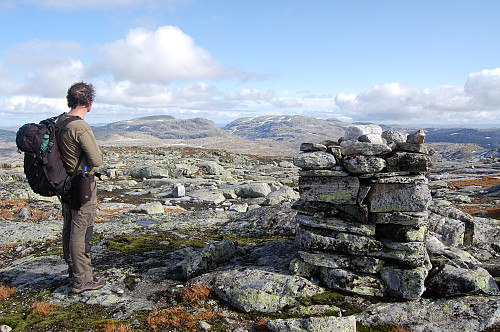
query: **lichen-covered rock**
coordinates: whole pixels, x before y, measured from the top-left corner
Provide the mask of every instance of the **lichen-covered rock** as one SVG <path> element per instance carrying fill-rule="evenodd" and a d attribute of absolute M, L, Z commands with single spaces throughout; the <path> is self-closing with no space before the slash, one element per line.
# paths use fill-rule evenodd
<path fill-rule="evenodd" d="M 465 297 L 458 297 L 450 299 L 439 299 L 437 300 L 421 299 L 410 301 L 391 303 L 383 303 L 375 304 L 370 307 L 364 312 L 356 315 L 357 321 L 367 327 L 370 327 L 382 324 L 393 324 L 400 325 L 402 322 L 406 328 L 416 332 L 441 332 L 472 331 L 484 331 L 489 327 L 497 323 L 500 318 L 500 296 L 493 296 L 487 297 L 481 296 L 469 296 Z"/>
<path fill-rule="evenodd" d="M 344 141 L 340 144 L 341 148 L 341 152 L 343 156 L 353 155 L 357 154 L 366 155 L 383 155 L 392 152 L 392 149 L 388 145 L 384 144 L 379 144 L 363 142 L 355 141 L 349 140 L 351 141 Z"/>
<path fill-rule="evenodd" d="M 181 263 L 183 278 L 188 279 L 214 269 L 223 262 L 227 261 L 236 255 L 237 249 L 237 243 L 230 241 L 221 241 L 219 242 L 211 243 L 198 252 L 194 252 Z"/>
<path fill-rule="evenodd" d="M 427 223 L 429 215 L 428 211 L 423 211 L 421 212 L 404 212 L 382 213 L 370 213 L 369 218 L 370 222 L 378 224 L 391 224 L 411 226 L 419 226 Z"/>
<path fill-rule="evenodd" d="M 334 317 L 330 316 L 328 317 L 312 317 L 305 319 L 284 319 L 270 320 L 266 322 L 266 326 L 270 331 L 283 332 L 333 332 L 331 331 L 340 332 L 356 332 L 356 320 L 354 316 L 344 317 Z"/>
<path fill-rule="evenodd" d="M 373 275 L 358 273 L 342 269 L 335 269 L 323 267 L 320 269 L 321 275 L 321 279 L 325 284 L 326 286 L 330 288 L 367 296 L 376 296 L 380 297 L 385 295 L 385 287 L 384 283 Z"/>
<path fill-rule="evenodd" d="M 264 271 L 259 269 L 247 269 L 243 270 L 233 270 L 216 273 L 206 274 L 195 279 L 196 283 L 208 285 L 216 296 L 236 308 L 245 312 L 251 312 L 253 311 L 266 313 L 279 311 L 286 307 L 295 306 L 299 304 L 298 297 L 308 297 L 325 291 L 322 288 L 303 278 L 298 276 L 293 276 Z"/>
<path fill-rule="evenodd" d="M 375 224 L 365 224 L 357 222 L 352 222 L 342 219 L 333 217 L 331 218 L 321 218 L 313 216 L 304 215 L 299 213 L 296 217 L 297 222 L 302 225 L 309 227 L 315 228 L 319 228 L 334 231 L 343 232 L 367 236 L 375 236 L 376 232 L 375 231 L 376 229 Z"/>
<path fill-rule="evenodd" d="M 377 226 L 376 233 L 379 238 L 384 238 L 391 239 L 395 241 L 404 242 L 424 242 L 427 231 L 427 225 L 425 224 L 417 226 L 408 226 L 393 224 L 381 224 Z"/>
<path fill-rule="evenodd" d="M 381 138 L 383 131 L 381 127 L 375 124 L 371 124 L 367 125 L 354 125 L 350 126 L 345 129 L 344 138 L 346 141 L 351 140 L 357 141 L 360 136 L 365 135 L 377 136 Z"/>
<path fill-rule="evenodd" d="M 131 168 L 129 172 L 132 177 L 140 179 L 147 178 L 157 178 L 168 177 L 169 173 L 167 169 L 161 168 L 157 166 L 139 166 L 137 167 Z"/>
<path fill-rule="evenodd" d="M 383 260 L 372 257 L 364 256 L 346 255 L 342 255 L 334 253 L 300 251 L 299 254 L 302 259 L 307 263 L 314 266 L 334 268 L 349 268 L 364 273 L 376 273 L 381 269 L 384 264 Z"/>
<path fill-rule="evenodd" d="M 299 191 L 302 200 L 309 201 L 313 201 L 326 202 L 334 204 L 350 204 L 355 205 L 357 202 L 357 198 L 360 185 L 359 179 L 356 177 L 349 176 L 347 177 L 300 177 L 299 182 Z"/>
<path fill-rule="evenodd" d="M 272 191 L 268 183 L 262 182 L 257 182 L 253 183 L 250 183 L 242 185 L 239 189 L 237 193 L 240 197 L 247 198 L 251 198 L 266 197 Z"/>
<path fill-rule="evenodd" d="M 374 173 L 382 171 L 386 166 L 386 162 L 384 159 L 374 156 L 354 155 L 346 156 L 343 160 L 343 164 L 347 171 L 354 174 L 359 174 Z"/>
<path fill-rule="evenodd" d="M 459 220 L 443 216 L 435 213 L 431 213 L 429 217 L 429 229 L 438 235 L 438 237 L 445 245 L 450 246 L 458 246 L 463 245 L 464 236 L 465 232 L 465 223 Z"/>
<path fill-rule="evenodd" d="M 407 143 L 416 144 L 423 144 L 425 140 L 426 135 L 424 130 L 420 129 L 414 133 L 409 134 L 407 137 Z"/>
<path fill-rule="evenodd" d="M 388 179 L 380 179 L 372 183 L 370 191 L 365 200 L 369 208 L 370 212 L 421 212 L 426 211 L 432 200 L 431 193 L 429 188 L 427 179 L 423 177 L 396 177 Z"/>
<path fill-rule="evenodd" d="M 313 231 L 300 225 L 297 229 L 296 242 L 303 248 L 309 250 L 320 250 L 337 251 L 352 254 L 362 254 L 373 253 L 381 250 L 383 246 L 381 242 L 372 237 L 340 232 Z"/>
<path fill-rule="evenodd" d="M 390 129 L 392 130 L 383 131 L 382 136 L 382 138 L 384 138 L 388 144 L 393 143 L 395 143 L 406 142 L 408 134 L 404 131 L 402 130 L 398 130 Z"/>
<path fill-rule="evenodd" d="M 156 201 L 154 202 L 146 203 L 130 209 L 129 212 L 139 213 L 152 214 L 161 214 L 165 213 L 164 207 L 163 206 L 161 202 Z"/>
<path fill-rule="evenodd" d="M 214 175 L 219 175 L 224 174 L 225 170 L 223 166 L 214 161 L 207 160 L 199 163 L 198 162 L 198 166 L 205 174 Z"/>
<path fill-rule="evenodd" d="M 455 296 L 468 295 L 477 293 L 481 293 L 491 295 L 499 295 L 500 293 L 494 278 L 484 269 L 479 267 L 472 269 L 468 269 L 455 266 L 447 263 L 440 271 L 434 274 L 428 281 L 429 289 L 442 296 Z"/>
<path fill-rule="evenodd" d="M 293 161 L 294 165 L 303 169 L 315 169 L 319 170 L 324 169 L 330 169 L 336 165 L 336 161 L 335 157 L 331 154 L 326 152 L 320 151 L 315 151 L 313 152 L 306 152 L 298 154 L 293 157 Z"/>
<path fill-rule="evenodd" d="M 414 300 L 419 298 L 425 290 L 425 286 L 424 283 L 428 273 L 427 269 L 423 267 L 419 267 L 412 269 L 403 269 L 391 266 L 384 266 L 379 273 L 387 288 L 387 293 L 389 295 L 408 300 Z"/>
<path fill-rule="evenodd" d="M 396 242 L 385 240 L 383 240 L 384 249 L 373 254 L 373 256 L 389 261 L 396 263 L 404 267 L 417 267 L 424 266 L 427 260 L 428 260 L 428 256 L 426 251 L 425 244 L 421 242 Z"/>
<path fill-rule="evenodd" d="M 327 150 L 327 146 L 323 144 L 313 143 L 301 143 L 300 147 L 300 151 L 310 152 L 315 151 L 325 151 Z"/>
<path fill-rule="evenodd" d="M 396 171 L 408 171 L 414 173 L 421 173 L 428 172 L 430 167 L 432 163 L 431 157 L 425 154 L 414 153 L 400 152 L 396 152 L 394 156 L 387 158 L 387 170 L 391 172 Z"/>

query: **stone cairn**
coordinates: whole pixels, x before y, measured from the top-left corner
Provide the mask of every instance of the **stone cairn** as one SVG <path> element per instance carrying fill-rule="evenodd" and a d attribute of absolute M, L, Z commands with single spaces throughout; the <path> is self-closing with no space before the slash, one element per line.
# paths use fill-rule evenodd
<path fill-rule="evenodd" d="M 339 142 L 325 141 L 320 144 L 302 143 L 299 154 L 294 157 L 294 164 L 300 168 L 299 187 L 300 198 L 295 205 L 298 225 L 296 239 L 300 247 L 300 257 L 291 262 L 291 273 L 320 280 L 329 288 L 367 296 L 388 296 L 408 300 L 418 299 L 425 290 L 424 282 L 431 267 L 425 244 L 428 221 L 428 208 L 432 199 L 428 182 L 429 168 L 432 164 L 430 156 L 435 152 L 430 147 L 423 145 L 425 134 L 423 129 L 409 135 L 402 131 L 392 130 L 382 132 L 382 128 L 376 125 L 350 126 Z"/>

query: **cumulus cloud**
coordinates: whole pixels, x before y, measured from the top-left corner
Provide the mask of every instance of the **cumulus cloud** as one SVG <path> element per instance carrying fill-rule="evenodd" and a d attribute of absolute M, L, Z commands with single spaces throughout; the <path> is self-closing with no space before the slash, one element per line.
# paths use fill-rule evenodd
<path fill-rule="evenodd" d="M 482 70 L 481 72 L 471 73 L 465 85 L 465 93 L 475 99 L 475 101 L 484 108 L 493 108 L 500 109 L 500 68 L 489 70 Z"/>
<path fill-rule="evenodd" d="M 104 58 L 100 65 L 111 73 L 117 81 L 126 80 L 138 83 L 155 83 L 184 80 L 193 80 L 209 78 L 221 78 L 231 74 L 224 70 L 221 63 L 213 59 L 209 53 L 195 44 L 192 38 L 174 26 L 163 26 L 154 31 L 143 28 L 131 29 L 125 38 L 103 46 Z"/>
<path fill-rule="evenodd" d="M 398 83 L 379 84 L 357 95 L 353 94 L 340 93 L 334 98 L 335 104 L 354 121 L 391 122 L 399 123 L 403 122 L 450 123 L 499 123 L 500 117 L 500 68 L 470 74 L 464 87 L 446 86 L 423 90 Z"/>
<path fill-rule="evenodd" d="M 215 102 L 213 97 L 221 93 L 215 87 L 203 82 L 198 82 L 187 84 L 178 88 L 168 85 L 144 83 L 137 84 L 129 81 L 102 81 L 97 86 L 97 91 L 96 102 L 104 103 L 112 105 L 122 105 L 127 107 L 144 108 L 193 108 L 210 109 Z"/>

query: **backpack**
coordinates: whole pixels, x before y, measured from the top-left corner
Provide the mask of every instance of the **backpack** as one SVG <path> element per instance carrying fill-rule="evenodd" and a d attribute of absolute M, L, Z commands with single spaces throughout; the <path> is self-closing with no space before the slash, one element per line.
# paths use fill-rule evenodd
<path fill-rule="evenodd" d="M 66 197 L 69 193 L 71 185 L 71 180 L 76 173 L 82 158 L 80 157 L 72 176 L 68 176 L 60 156 L 58 146 L 56 140 L 56 134 L 61 130 L 67 130 L 66 125 L 71 122 L 80 118 L 76 116 L 67 118 L 59 124 L 56 124 L 58 116 L 42 120 L 39 124 L 31 123 L 26 124 L 20 127 L 16 135 L 16 144 L 19 150 L 24 152 L 24 172 L 30 186 L 34 192 L 43 196 L 53 196 Z"/>

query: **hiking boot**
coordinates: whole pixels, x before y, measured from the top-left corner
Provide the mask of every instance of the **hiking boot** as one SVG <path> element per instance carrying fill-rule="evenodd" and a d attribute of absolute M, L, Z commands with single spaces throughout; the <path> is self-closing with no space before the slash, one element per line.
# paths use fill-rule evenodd
<path fill-rule="evenodd" d="M 96 281 L 98 279 L 102 278 L 102 277 L 101 273 L 97 272 L 94 272 L 93 275 L 93 281 Z M 73 273 L 69 274 L 68 278 L 68 282 L 71 284 L 73 284 L 74 280 L 74 278 L 72 274 Z"/>
<path fill-rule="evenodd" d="M 101 288 L 106 284 L 105 280 L 101 279 L 94 278 L 94 280 L 90 282 L 88 282 L 84 284 L 74 283 L 73 287 L 72 288 L 72 292 L 77 294 L 81 293 L 85 291 L 93 290 L 97 290 Z"/>

